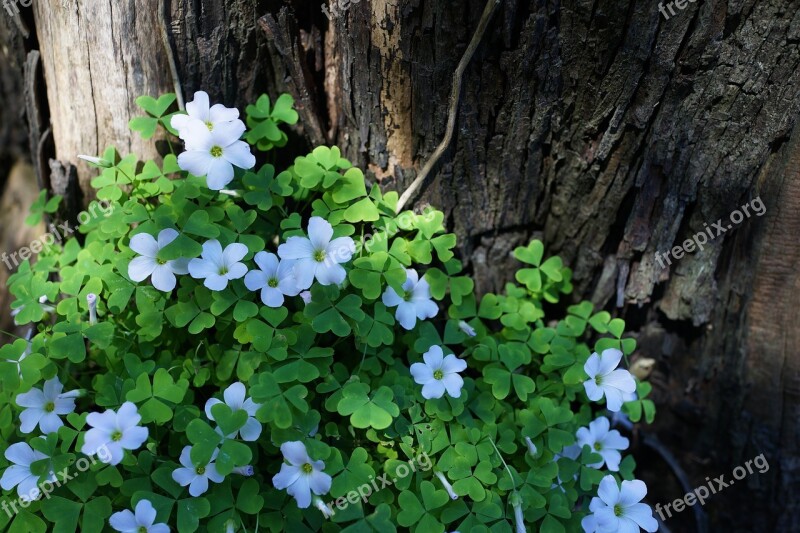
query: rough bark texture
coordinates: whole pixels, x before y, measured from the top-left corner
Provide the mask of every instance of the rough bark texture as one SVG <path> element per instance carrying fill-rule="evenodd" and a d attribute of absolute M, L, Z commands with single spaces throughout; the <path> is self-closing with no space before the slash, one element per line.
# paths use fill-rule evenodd
<path fill-rule="evenodd" d="M 660 412 L 655 431 L 678 458 L 695 487 L 764 452 L 771 468 L 720 493 L 705 506 L 716 531 L 798 530 L 800 462 L 800 361 L 794 349 L 800 330 L 793 315 L 796 307 L 800 187 L 800 131 L 796 126 L 800 100 L 800 11 L 792 0 L 743 0 L 694 2 L 665 20 L 654 1 L 581 1 L 503 0 L 464 78 L 455 138 L 417 200 L 442 207 L 460 239 L 462 253 L 482 292 L 500 289 L 516 268 L 510 251 L 538 235 L 574 269 L 576 294 L 622 315 L 638 336 L 641 355 L 656 359 L 653 375 Z M 453 73 L 483 10 L 484 0 L 453 2 L 374 0 L 328 5 L 329 21 L 319 1 L 165 0 L 165 17 L 184 97 L 201 87 L 226 104 L 241 107 L 263 92 L 292 91 L 302 108 L 300 135 L 337 144 L 381 186 L 401 190 L 409 184 L 443 136 Z M 36 26 L 58 159 L 74 162 L 76 153 L 97 153 L 109 144 L 147 156 L 153 148 L 126 132 L 136 96 L 174 90 L 154 2 L 73 0 L 66 9 L 36 2 Z M 765 216 L 752 216 L 714 238 L 701 250 L 661 268 L 654 258 L 721 219 L 759 194 L 767 209 Z M 650 467 L 652 501 L 665 503 L 683 494 Z M 687 512 L 667 523 L 676 531 L 693 530 Z M 83 185 L 93 173 L 77 165 Z"/>

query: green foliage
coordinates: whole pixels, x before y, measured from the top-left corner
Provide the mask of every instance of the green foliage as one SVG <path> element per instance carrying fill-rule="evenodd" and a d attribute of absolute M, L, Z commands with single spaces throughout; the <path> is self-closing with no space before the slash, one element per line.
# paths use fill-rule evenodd
<path fill-rule="evenodd" d="M 87 391 L 62 429 L 52 436 L 52 464 L 72 464 L 81 451 L 87 412 L 117 409 L 125 401 L 135 402 L 151 436 L 118 466 L 95 465 L 10 519 L 0 512 L 0 527 L 15 532 L 102 530 L 112 512 L 132 508 L 143 498 L 154 504 L 160 520 L 181 531 L 223 531 L 228 522 L 248 530 L 396 531 L 513 531 L 512 496 L 519 496 L 528 531 L 576 531 L 603 474 L 591 466 L 599 457 L 587 450 L 574 460 L 559 454 L 575 442 L 575 431 L 595 418 L 582 384 L 587 378 L 583 366 L 593 351 L 619 347 L 627 356 L 636 348 L 633 339 L 623 338 L 624 322 L 585 302 L 568 306 L 562 319 L 544 318 L 571 289 L 571 272 L 557 256 L 545 258 L 543 243 L 535 241 L 513 252 L 523 266 L 501 294 L 474 295 L 474 284 L 454 255 L 457 238 L 444 227 L 444 214 L 437 210 L 396 212 L 398 195 L 370 184 L 336 147 L 318 147 L 283 170 L 266 163 L 240 173 L 230 185 L 234 195 L 210 191 L 203 180 L 181 170 L 173 154 L 158 163 L 120 155 L 111 147 L 101 156 L 112 164 L 91 181 L 98 198 L 110 204 L 107 215 L 82 225 L 83 244 L 74 238 L 44 250 L 34 264 L 25 261 L 9 281 L 19 324 L 34 327 L 30 344 L 22 339 L 0 348 L 0 448 L 37 437 L 19 432 L 15 396 L 57 375 L 68 389 Z M 270 308 L 238 278 L 216 293 L 189 275 L 179 275 L 177 288 L 169 294 L 130 279 L 127 266 L 136 255 L 128 246 L 133 235 L 174 229 L 181 235 L 158 253 L 160 261 L 199 257 L 206 239 L 247 245 L 246 265 L 253 270 L 253 255 L 305 232 L 309 216 L 320 216 L 332 223 L 335 237 L 352 236 L 357 247 L 341 287 L 313 284 L 308 305 L 299 296 L 287 298 L 282 307 Z M 350 503 L 327 522 L 315 507 L 303 509 L 270 482 L 284 461 L 278 447 L 286 441 L 303 441 L 313 459 L 323 461 L 334 482 L 326 502 L 345 496 L 385 472 L 393 482 L 364 502 Z M 468 362 L 461 396 L 426 399 L 408 370 L 434 344 Z M 287 136 L 280 126 L 298 122 L 291 97 L 282 94 L 273 104 L 265 94 L 247 109 L 247 142 L 263 153 L 286 144 Z M 406 268 L 416 268 L 440 306 L 439 315 L 406 332 L 381 297 L 388 288 L 405 295 Z M 205 401 L 238 381 L 244 383 L 264 430 L 254 443 L 228 437 L 246 425 L 246 414 L 219 403 L 211 409 L 219 431 L 203 412 Z M 225 479 L 195 498 L 170 477 L 183 447 L 191 444 L 194 464 L 206 464 L 217 449 L 216 466 Z M 150 139 L 160 125 L 173 135 L 169 121 L 174 95 L 136 100 L 147 115 L 131 120 L 130 127 Z M 652 421 L 655 412 L 648 383 L 638 383 L 638 399 L 624 405 L 631 419 Z M 460 497 L 452 501 L 430 467 L 396 477 L 398 467 L 425 454 Z M 32 209 L 31 223 L 56 210 L 58 199 L 41 195 Z M 86 295 L 98 296 L 98 324 L 90 325 Z M 632 479 L 633 460 L 625 459 L 620 476 Z M 253 464 L 254 477 L 237 475 L 235 469 Z M 528 454 L 524 438 L 530 438 L 540 453 Z M 476 331 L 469 337 L 463 323 Z"/>

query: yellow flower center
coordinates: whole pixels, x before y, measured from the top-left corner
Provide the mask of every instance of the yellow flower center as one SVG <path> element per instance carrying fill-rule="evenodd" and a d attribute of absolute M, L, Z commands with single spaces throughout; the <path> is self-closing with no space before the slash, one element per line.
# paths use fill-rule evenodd
<path fill-rule="evenodd" d="M 213 157 L 217 158 L 221 157 L 223 153 L 223 149 L 219 146 L 215 145 L 210 149 L 210 153 Z"/>
<path fill-rule="evenodd" d="M 442 380 L 444 376 L 444 374 L 442 370 L 435 370 L 433 374 L 434 379 L 438 380 Z"/>
<path fill-rule="evenodd" d="M 313 472 L 313 467 L 310 463 L 306 463 L 302 465 L 302 470 L 305 474 L 309 474 Z"/>

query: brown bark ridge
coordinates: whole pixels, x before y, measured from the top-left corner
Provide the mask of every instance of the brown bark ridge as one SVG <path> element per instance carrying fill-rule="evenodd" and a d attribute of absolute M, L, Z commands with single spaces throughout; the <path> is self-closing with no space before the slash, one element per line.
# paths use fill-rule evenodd
<path fill-rule="evenodd" d="M 800 90 L 800 11 L 793 0 L 694 1 L 665 20 L 655 2 L 606 0 L 581 1 L 503 0 L 464 76 L 454 138 L 417 201 L 443 207 L 480 291 L 498 290 L 517 269 L 510 252 L 536 235 L 574 269 L 576 294 L 623 315 L 640 340 L 640 354 L 657 360 L 653 378 L 661 414 L 655 430 L 681 462 L 696 487 L 763 452 L 772 466 L 766 474 L 753 475 L 718 494 L 705 507 L 716 530 L 731 531 L 798 530 L 798 520 L 798 357 L 792 348 L 800 330 L 792 317 L 797 297 L 798 161 Z M 321 1 L 163 0 L 169 39 L 185 97 L 201 87 L 228 105 L 242 106 L 263 92 L 292 91 L 302 109 L 305 137 L 339 144 L 349 158 L 385 187 L 402 190 L 413 180 L 444 134 L 453 74 L 482 13 L 485 1 L 437 2 L 385 0 L 331 1 L 324 16 Z M 174 90 L 154 2 L 71 0 L 64 9 L 42 1 L 34 6 L 57 158 L 74 163 L 76 153 L 101 151 L 109 143 L 147 157 L 153 148 L 126 131 L 136 96 Z M 768 210 L 764 217 L 753 216 L 709 241 L 705 248 L 660 269 L 653 254 L 667 251 L 760 194 Z M 648 479 L 655 503 L 682 496 L 659 488 L 661 479 Z M 92 174 L 79 163 L 79 176 L 84 186 Z"/>

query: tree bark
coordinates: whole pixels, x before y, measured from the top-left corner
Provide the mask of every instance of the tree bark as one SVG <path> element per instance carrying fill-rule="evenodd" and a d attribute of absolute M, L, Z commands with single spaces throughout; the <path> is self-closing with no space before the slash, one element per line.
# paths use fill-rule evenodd
<path fill-rule="evenodd" d="M 800 360 L 792 348 L 800 329 L 795 319 L 800 195 L 800 130 L 796 127 L 800 100 L 800 13 L 790 0 L 693 2 L 665 20 L 653 2 L 607 0 L 558 2 L 503 0 L 464 76 L 453 141 L 427 181 L 415 206 L 430 203 L 443 209 L 460 240 L 460 251 L 481 292 L 502 289 L 517 267 L 510 251 L 536 236 L 573 268 L 576 297 L 587 298 L 625 318 L 639 342 L 639 355 L 657 360 L 652 376 L 660 412 L 654 431 L 680 461 L 694 488 L 764 452 L 771 468 L 720 493 L 704 507 L 716 531 L 796 530 L 800 511 L 798 429 L 800 409 Z M 111 144 L 149 158 L 155 149 L 127 131 L 127 120 L 139 113 L 133 98 L 175 90 L 167 50 L 171 50 L 185 98 L 200 88 L 227 104 L 241 107 L 263 93 L 293 92 L 302 118 L 294 156 L 320 141 L 335 144 L 383 188 L 401 191 L 410 184 L 445 133 L 453 73 L 481 17 L 484 1 L 442 2 L 375 0 L 328 4 L 329 21 L 320 2 L 165 0 L 163 25 L 154 2 L 73 0 L 66 9 L 35 2 L 36 23 L 57 158 L 76 165 L 84 191 L 92 173 L 74 158 L 79 153 L 98 153 Z M 758 196 L 768 211 L 728 229 L 700 250 L 661 268 L 655 258 Z M 643 463 L 652 503 L 672 501 L 683 494 Z"/>

